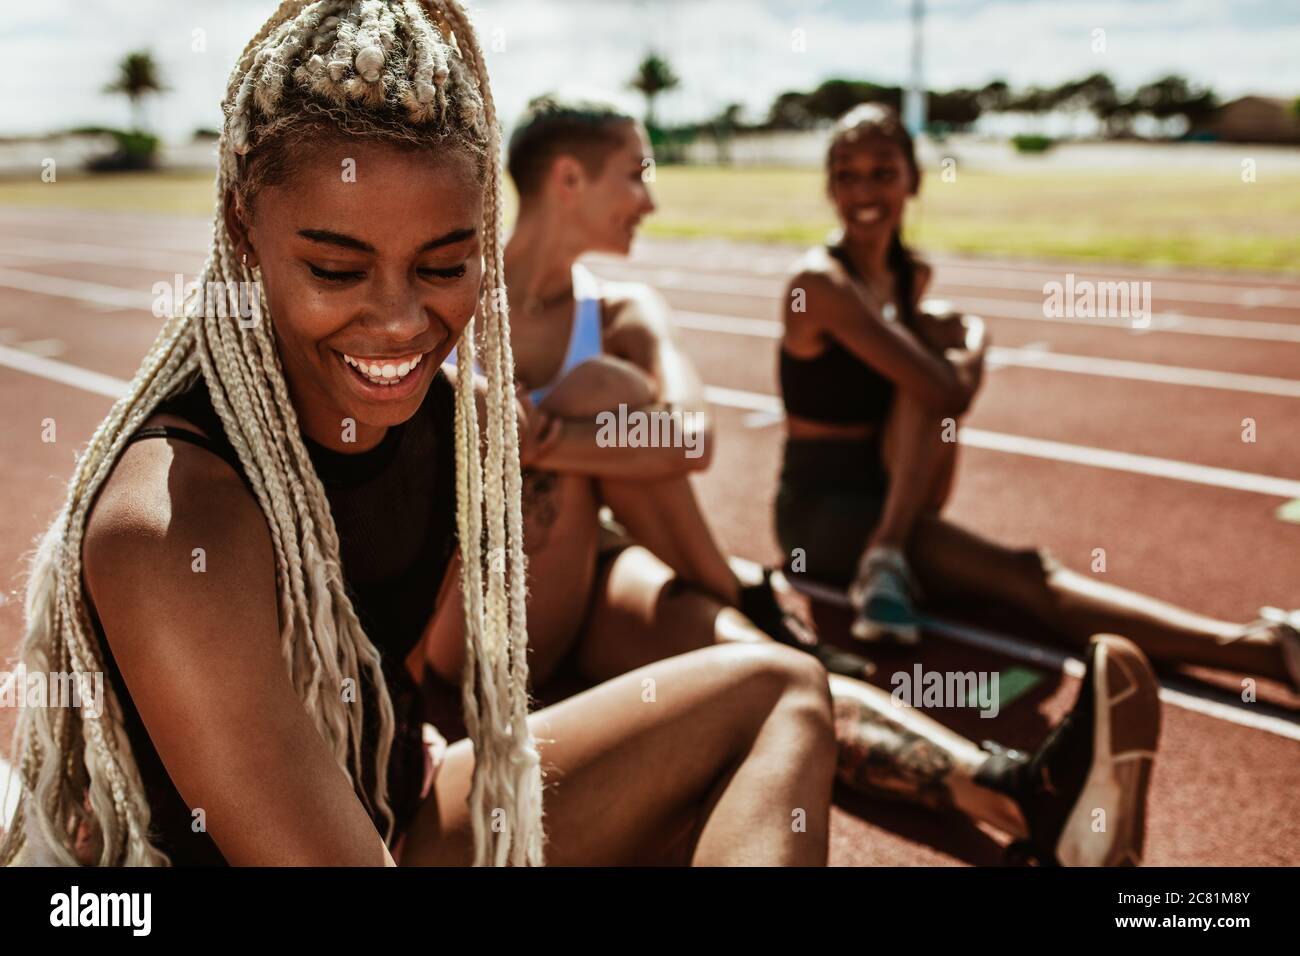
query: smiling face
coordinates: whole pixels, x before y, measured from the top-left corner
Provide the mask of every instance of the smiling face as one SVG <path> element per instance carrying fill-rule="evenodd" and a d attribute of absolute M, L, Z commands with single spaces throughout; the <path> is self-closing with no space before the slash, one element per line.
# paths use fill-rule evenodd
<path fill-rule="evenodd" d="M 907 199 L 917 191 L 917 182 L 903 150 L 896 142 L 880 133 L 851 131 L 843 135 L 832 151 L 829 164 L 828 191 L 848 240 L 871 240 L 889 236 L 900 227 Z"/>
<path fill-rule="evenodd" d="M 280 181 L 260 188 L 243 214 L 227 213 L 235 245 L 259 266 L 287 384 L 305 432 L 322 445 L 344 451 L 361 451 L 378 443 L 387 427 L 410 419 L 423 400 L 433 378 L 475 311 L 482 277 L 480 246 L 483 191 L 474 157 L 457 150 L 436 154 L 375 143 L 342 140 L 318 145 Z M 343 442 L 345 418 L 355 421 L 355 442 Z M 348 160 L 354 161 L 355 177 L 347 176 Z M 241 246 L 241 221 L 248 224 Z"/>
<path fill-rule="evenodd" d="M 627 121 L 618 125 L 618 145 L 607 153 L 597 172 L 590 173 L 577 161 L 566 166 L 580 181 L 571 194 L 570 220 L 578 232 L 578 244 L 583 251 L 604 252 L 625 255 L 629 252 L 639 223 L 656 208 L 644 175 L 653 151 L 645 134 L 638 123 Z"/>

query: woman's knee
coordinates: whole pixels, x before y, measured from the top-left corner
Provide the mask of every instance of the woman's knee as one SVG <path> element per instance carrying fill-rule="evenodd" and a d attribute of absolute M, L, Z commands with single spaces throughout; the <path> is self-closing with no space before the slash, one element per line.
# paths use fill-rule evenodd
<path fill-rule="evenodd" d="M 807 653 L 772 642 L 734 644 L 725 649 L 737 659 L 735 682 L 751 702 L 750 717 L 758 720 L 758 727 L 774 714 L 780 713 L 781 719 L 795 722 L 805 731 L 810 745 L 834 747 L 832 704 L 826 670 L 818 661 Z"/>
<path fill-rule="evenodd" d="M 542 409 L 553 414 L 572 416 L 594 415 L 602 411 L 616 409 L 620 403 L 632 407 L 643 406 L 655 401 L 658 386 L 646 372 L 629 362 L 613 356 L 602 355 L 581 362 L 568 372 L 542 403 Z"/>

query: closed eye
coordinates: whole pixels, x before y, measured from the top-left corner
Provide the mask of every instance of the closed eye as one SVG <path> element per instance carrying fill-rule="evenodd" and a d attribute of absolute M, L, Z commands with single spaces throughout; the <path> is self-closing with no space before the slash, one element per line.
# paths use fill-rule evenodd
<path fill-rule="evenodd" d="M 364 277 L 364 272 L 350 271 L 334 271 L 323 269 L 312 264 L 308 263 L 309 268 L 313 275 L 318 278 L 333 282 L 342 282 L 356 280 Z"/>
<path fill-rule="evenodd" d="M 428 268 L 420 269 L 419 272 L 422 276 L 439 278 L 452 279 L 463 277 L 466 272 L 466 264 L 462 263 L 457 266 L 446 268 Z"/>

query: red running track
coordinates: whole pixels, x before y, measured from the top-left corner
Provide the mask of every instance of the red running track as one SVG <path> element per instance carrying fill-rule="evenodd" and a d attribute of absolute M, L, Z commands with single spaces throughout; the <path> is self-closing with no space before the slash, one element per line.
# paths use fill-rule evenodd
<path fill-rule="evenodd" d="M 968 421 L 950 518 L 1006 544 L 1042 544 L 1075 569 L 1087 570 L 1094 548 L 1106 549 L 1106 579 L 1230 620 L 1251 620 L 1261 605 L 1300 605 L 1300 525 L 1279 516 L 1300 485 L 1300 278 L 936 257 L 936 296 L 986 316 L 998 360 Z M 17 209 L 0 211 L 0 433 L 6 508 L 0 511 L 0 657 L 11 655 L 21 628 L 21 559 L 61 501 L 74 456 L 111 404 L 103 382 L 76 369 L 121 380 L 132 376 L 158 325 L 149 312 L 153 283 L 193 277 L 204 259 L 208 222 L 181 218 Z M 720 425 L 714 465 L 696 484 L 725 548 L 754 561 L 779 562 L 770 516 L 782 435 L 775 400 L 775 330 L 783 272 L 798 250 L 724 243 L 646 241 L 629 261 L 593 260 L 600 276 L 651 282 L 675 309 L 682 339 L 713 390 Z M 1218 711 L 1203 698 L 1239 694 L 1241 675 L 1194 672 L 1164 675 L 1181 691 L 1163 704 L 1164 731 L 1152 786 L 1146 862 L 1158 865 L 1300 864 L 1300 826 L 1292 795 L 1300 789 L 1300 700 L 1275 683 L 1259 682 L 1260 703 Z M 840 795 L 832 828 L 832 864 L 996 864 L 1004 838 L 947 815 Z M 1154 315 L 1147 331 L 1119 321 L 1044 320 L 1043 285 L 1070 272 L 1082 279 L 1150 281 Z M 935 715 L 970 736 L 1031 748 L 1074 698 L 1075 680 L 1042 666 L 1043 683 L 989 721 L 953 709 Z M 931 635 L 918 653 L 878 652 L 882 676 L 920 660 L 927 669 L 997 669 L 1011 660 Z M 817 617 L 833 640 L 842 638 L 843 619 L 823 607 Z M 1254 420 L 1256 441 L 1242 442 L 1242 421 Z M 41 441 L 46 419 L 55 421 L 57 441 Z M 0 733 L 8 737 L 13 713 L 0 711 Z M 61 363 L 54 372 L 31 357 Z"/>

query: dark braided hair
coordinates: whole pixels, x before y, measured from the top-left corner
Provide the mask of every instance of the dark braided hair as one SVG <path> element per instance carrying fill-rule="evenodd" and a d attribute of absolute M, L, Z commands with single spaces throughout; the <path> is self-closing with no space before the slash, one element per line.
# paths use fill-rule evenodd
<path fill-rule="evenodd" d="M 889 106 L 877 103 L 863 103 L 851 109 L 835 123 L 826 156 L 826 166 L 828 177 L 837 154 L 870 137 L 880 137 L 898 145 L 912 178 L 912 195 L 918 191 L 921 177 L 913 139 L 895 110 Z M 901 238 L 900 230 L 896 228 L 891 237 L 887 255 L 887 264 L 896 281 L 900 310 L 900 319 L 910 327 L 915 321 L 916 260 Z M 846 257 L 833 250 L 850 271 L 854 271 Z"/>

